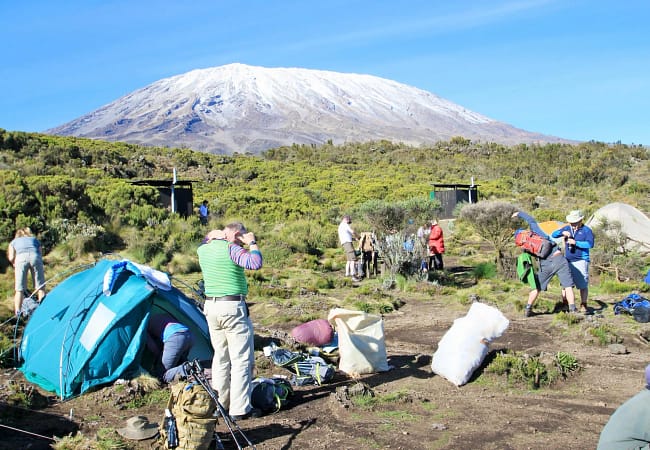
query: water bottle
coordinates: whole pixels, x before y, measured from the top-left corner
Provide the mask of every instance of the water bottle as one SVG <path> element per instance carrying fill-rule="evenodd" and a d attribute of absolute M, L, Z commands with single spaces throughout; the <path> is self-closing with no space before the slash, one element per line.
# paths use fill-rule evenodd
<path fill-rule="evenodd" d="M 167 407 L 165 410 L 166 423 L 167 441 L 168 448 L 174 448 L 178 447 L 179 442 L 178 441 L 178 437 L 176 423 L 175 418 Z"/>

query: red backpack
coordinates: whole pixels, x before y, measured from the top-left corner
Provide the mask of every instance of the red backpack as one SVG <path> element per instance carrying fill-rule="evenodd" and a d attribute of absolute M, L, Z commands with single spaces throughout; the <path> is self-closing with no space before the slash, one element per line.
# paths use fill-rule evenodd
<path fill-rule="evenodd" d="M 552 242 L 540 235 L 530 230 L 522 230 L 515 235 L 515 244 L 520 247 L 525 251 L 535 256 L 543 259 L 548 257 L 552 252 L 554 245 Z"/>

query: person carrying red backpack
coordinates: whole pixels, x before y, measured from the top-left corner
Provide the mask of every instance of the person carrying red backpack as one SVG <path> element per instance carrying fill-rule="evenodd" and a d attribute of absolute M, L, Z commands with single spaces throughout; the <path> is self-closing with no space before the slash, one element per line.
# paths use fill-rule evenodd
<path fill-rule="evenodd" d="M 530 290 L 527 303 L 524 313 L 525 317 L 531 317 L 533 304 L 541 292 L 546 290 L 550 281 L 553 276 L 557 275 L 566 298 L 569 305 L 569 312 L 573 313 L 577 313 L 573 289 L 574 283 L 568 263 L 561 251 L 548 235 L 538 224 L 533 217 L 522 211 L 519 211 L 512 214 L 513 218 L 520 218 L 527 222 L 531 230 L 540 235 L 551 242 L 554 247 L 546 258 L 537 257 L 539 264 L 539 269 L 537 276 L 539 283 L 537 288 Z"/>

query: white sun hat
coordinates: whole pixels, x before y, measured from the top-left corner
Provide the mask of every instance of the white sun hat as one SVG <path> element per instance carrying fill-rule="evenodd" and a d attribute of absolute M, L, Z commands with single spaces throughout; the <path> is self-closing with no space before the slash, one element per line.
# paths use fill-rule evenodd
<path fill-rule="evenodd" d="M 566 221 L 569 223 L 576 223 L 580 221 L 584 218 L 584 216 L 581 210 L 572 210 L 566 217 Z"/>

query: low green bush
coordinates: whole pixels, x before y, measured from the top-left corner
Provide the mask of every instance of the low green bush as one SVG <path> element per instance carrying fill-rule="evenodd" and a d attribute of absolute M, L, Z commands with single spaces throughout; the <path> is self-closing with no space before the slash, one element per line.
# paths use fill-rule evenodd
<path fill-rule="evenodd" d="M 497 353 L 485 370 L 486 373 L 490 373 L 501 376 L 505 375 L 508 381 L 514 383 L 522 383 L 533 389 L 537 389 L 544 386 L 549 386 L 562 377 L 566 377 L 571 373 L 579 369 L 579 364 L 576 358 L 572 355 L 565 352 L 559 352 L 554 355 L 551 361 L 547 364 L 538 356 L 533 356 L 518 352 L 503 351 Z"/>

